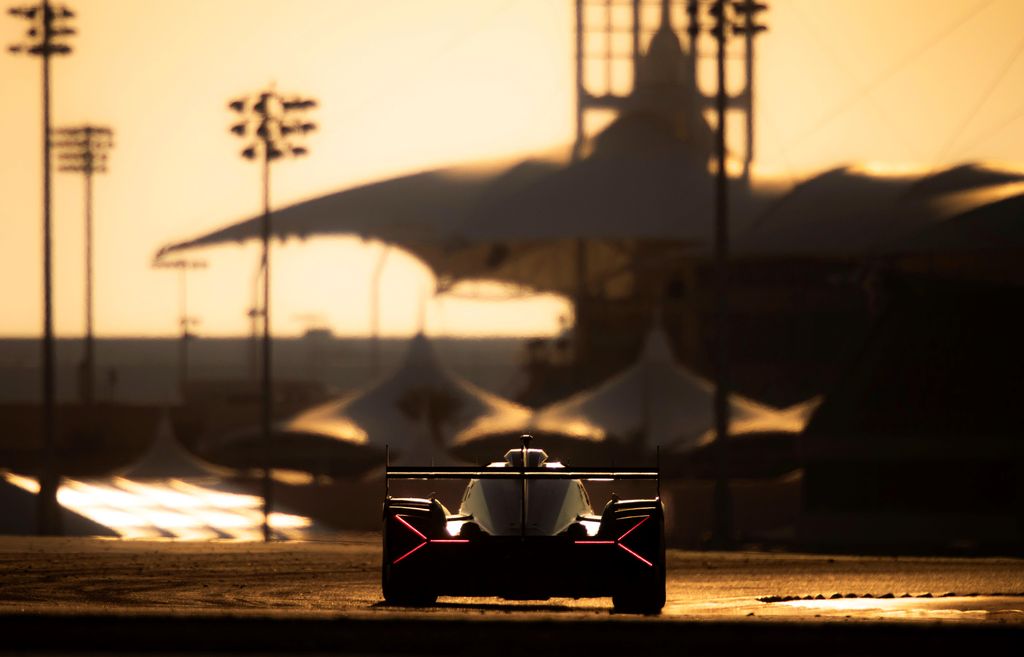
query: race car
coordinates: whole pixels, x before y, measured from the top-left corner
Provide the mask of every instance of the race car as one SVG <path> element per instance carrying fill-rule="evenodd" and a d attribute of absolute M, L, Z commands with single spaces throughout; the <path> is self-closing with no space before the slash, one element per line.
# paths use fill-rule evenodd
<path fill-rule="evenodd" d="M 595 468 L 575 470 L 549 459 L 545 451 L 529 447 L 530 438 L 524 435 L 520 448 L 508 450 L 503 460 L 480 468 L 437 468 L 385 467 L 388 492 L 393 479 L 469 479 L 457 513 L 452 513 L 436 498 L 385 497 L 383 519 L 382 594 L 388 604 L 412 606 L 434 605 L 438 596 L 492 596 L 518 600 L 540 600 L 556 597 L 611 597 L 616 612 L 658 614 L 665 604 L 664 508 L 659 496 L 649 499 L 619 499 L 613 495 L 599 516 L 594 513 L 583 481 L 646 479 L 660 482 L 658 470 Z"/>

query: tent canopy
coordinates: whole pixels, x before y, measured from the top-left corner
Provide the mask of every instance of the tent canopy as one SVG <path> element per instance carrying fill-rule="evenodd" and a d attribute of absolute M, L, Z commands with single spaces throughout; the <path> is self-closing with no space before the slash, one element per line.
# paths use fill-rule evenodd
<path fill-rule="evenodd" d="M 382 462 L 385 450 L 389 448 L 395 464 L 418 465 L 440 465 L 453 462 L 447 448 L 467 431 L 499 431 L 506 427 L 518 426 L 531 414 L 528 409 L 484 390 L 454 374 L 441 364 L 427 338 L 420 334 L 413 338 L 403 361 L 394 372 L 368 387 L 312 408 L 276 425 L 274 429 L 274 443 L 300 449 L 305 445 L 318 445 L 327 450 L 332 446 L 353 464 L 348 474 L 364 472 L 374 464 Z M 245 443 L 256 447 L 260 441 L 258 430 L 251 429 L 241 434 L 225 438 L 225 443 Z"/>
<path fill-rule="evenodd" d="M 456 441 L 461 453 L 475 453 L 473 443 L 488 444 L 516 433 L 531 433 L 545 441 L 554 441 L 553 453 L 579 456 L 627 452 L 653 453 L 656 448 L 682 453 L 707 443 L 714 437 L 712 402 L 714 385 L 675 362 L 666 334 L 659 328 L 651 331 L 642 354 L 636 363 L 596 388 L 579 393 L 541 409 L 517 427 L 505 427 L 504 431 L 477 430 L 464 432 Z M 803 406 L 780 411 L 736 394 L 730 396 L 730 433 L 735 434 L 762 432 L 800 432 L 807 420 L 808 412 Z"/>
<path fill-rule="evenodd" d="M 712 407 L 714 385 L 675 362 L 666 334 L 659 328 L 650 332 L 642 355 L 635 364 L 595 389 L 582 392 L 540 410 L 532 420 L 537 433 L 570 435 L 584 440 L 633 442 L 644 451 L 651 452 L 657 447 L 672 451 L 685 451 L 711 440 L 714 421 Z M 730 397 L 730 431 L 734 434 L 787 426 L 778 422 L 776 410 L 733 393 Z"/>
<path fill-rule="evenodd" d="M 572 295 L 580 289 L 578 258 L 583 240 L 586 266 L 582 269 L 588 285 L 595 288 L 632 265 L 638 246 L 656 240 L 676 250 L 681 244 L 695 253 L 710 251 L 713 231 L 713 186 L 706 159 L 691 144 L 675 135 L 670 125 L 653 114 L 631 114 L 618 119 L 597 138 L 594 152 L 572 165 L 560 160 L 530 159 L 498 169 L 463 168 L 428 171 L 346 190 L 273 211 L 272 232 L 277 237 L 349 234 L 385 241 L 410 251 L 433 269 L 442 291 L 465 279 L 500 281 L 536 290 Z M 736 233 L 782 192 L 773 186 L 760 186 L 754 189 L 737 181 L 731 187 L 732 228 Z M 196 238 L 162 247 L 157 258 L 182 250 L 260 237 L 261 217 L 254 217 Z"/>
<path fill-rule="evenodd" d="M 322 235 L 352 235 L 380 240 L 403 248 L 422 260 L 435 271 L 439 279 L 459 278 L 463 272 L 449 267 L 443 254 L 453 232 L 478 206 L 496 203 L 513 190 L 561 166 L 554 160 L 529 159 L 513 165 L 446 168 L 417 173 L 340 191 L 274 210 L 272 216 L 271 234 L 281 239 Z M 157 253 L 158 259 L 180 251 L 261 238 L 261 214 L 189 240 L 163 246 Z"/>
<path fill-rule="evenodd" d="M 1012 205 L 1024 192 L 1024 171 L 996 168 L 978 164 L 967 164 L 924 176 L 918 174 L 878 175 L 856 167 L 837 168 L 808 179 L 778 201 L 736 238 L 735 251 L 741 255 L 795 255 L 817 257 L 858 257 L 972 250 L 979 244 L 993 246 L 999 241 L 984 237 L 994 232 L 1020 234 L 1021 222 L 1010 221 L 1000 209 Z"/>
<path fill-rule="evenodd" d="M 485 206 L 486 214 L 472 214 L 455 233 L 455 237 L 470 243 L 498 241 L 505 242 L 570 239 L 632 241 L 655 240 L 679 242 L 709 250 L 714 238 L 714 186 L 706 155 L 676 134 L 670 121 L 652 114 L 634 113 L 623 115 L 596 138 L 594 150 L 587 157 L 538 178 L 510 193 L 501 205 Z M 767 202 L 780 194 L 774 187 L 758 187 L 755 193 L 743 181 L 733 181 L 731 186 L 733 230 L 739 230 Z"/>
<path fill-rule="evenodd" d="M 198 458 L 182 447 L 175 437 L 169 414 L 165 411 L 161 418 L 152 442 L 144 454 L 121 473 L 122 477 L 133 480 L 174 479 L 204 479 L 221 476 L 226 473 L 221 469 Z"/>

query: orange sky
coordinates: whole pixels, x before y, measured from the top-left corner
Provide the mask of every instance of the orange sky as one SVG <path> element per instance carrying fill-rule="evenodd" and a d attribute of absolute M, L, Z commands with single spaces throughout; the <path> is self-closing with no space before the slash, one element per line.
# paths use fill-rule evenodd
<path fill-rule="evenodd" d="M 318 97 L 322 106 L 312 116 L 322 127 L 309 138 L 310 157 L 274 166 L 273 202 L 282 204 L 372 180 L 431 167 L 528 154 L 572 141 L 572 0 L 290 0 L 79 0 L 68 3 L 79 13 L 72 57 L 54 61 L 55 126 L 91 121 L 112 126 L 117 134 L 109 172 L 96 183 L 96 322 L 99 335 L 171 334 L 177 330 L 177 276 L 149 268 L 157 247 L 255 214 L 259 209 L 258 167 L 240 159 L 225 101 L 275 81 L 279 90 Z M 857 160 L 928 169 L 966 160 L 1024 161 L 1024 1 L 1005 0 L 774 0 L 764 19 L 771 29 L 761 38 L 757 75 L 758 172 L 793 179 L 822 168 Z M 40 88 L 39 59 L 0 54 L 0 199 L 0 280 L 4 280 L 0 335 L 36 335 L 41 331 Z M 310 321 L 301 315 L 321 315 L 338 334 L 364 334 L 369 326 L 368 280 L 380 245 L 332 239 L 274 248 L 274 332 L 300 334 Z M 521 335 L 554 332 L 568 306 L 550 296 L 501 304 L 429 297 L 434 284 L 428 271 L 412 258 L 393 253 L 383 276 L 384 333 L 408 335 L 424 316 L 428 333 Z M 200 252 L 210 267 L 190 276 L 190 311 L 201 319 L 200 335 L 244 334 L 257 251 L 255 246 L 227 246 Z M 82 180 L 60 173 L 55 178 L 56 327 L 59 335 L 80 335 L 83 327 Z M 0 18 L 0 41 L 5 45 L 19 41 L 24 23 L 6 15 Z"/>

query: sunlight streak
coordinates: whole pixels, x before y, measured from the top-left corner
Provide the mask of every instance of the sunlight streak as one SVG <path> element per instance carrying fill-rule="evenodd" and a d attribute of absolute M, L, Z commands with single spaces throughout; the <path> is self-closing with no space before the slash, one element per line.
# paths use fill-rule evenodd
<path fill-rule="evenodd" d="M 222 539 L 245 541 L 262 541 L 262 498 L 254 495 L 227 492 L 176 479 L 157 482 L 140 482 L 118 477 L 101 481 L 64 480 L 57 494 L 58 503 L 64 508 L 112 530 L 123 539 L 167 539 L 187 541 L 200 541 Z M 279 535 L 288 539 L 304 539 L 313 527 L 311 518 L 273 511 L 269 519 L 270 526 Z M 37 494 L 40 486 L 35 479 L 11 473 L 3 473 L 3 478 L 9 483 L 30 493 Z"/>

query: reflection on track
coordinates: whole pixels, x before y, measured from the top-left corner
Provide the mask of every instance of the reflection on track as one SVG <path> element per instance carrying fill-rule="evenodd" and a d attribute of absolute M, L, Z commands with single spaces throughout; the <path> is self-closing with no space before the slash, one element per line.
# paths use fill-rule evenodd
<path fill-rule="evenodd" d="M 341 617 L 376 619 L 626 621 L 638 617 L 613 613 L 610 598 L 510 601 L 497 598 L 441 597 L 434 608 L 393 607 L 381 603 L 379 534 L 340 534 L 332 541 L 256 543 L 212 542 L 205 543 L 0 537 L 0 613 L 47 613 L 56 609 L 75 614 L 136 614 L 140 612 L 189 615 L 249 614 L 284 618 Z M 1024 561 L 1019 559 L 893 558 L 749 553 L 702 553 L 668 550 L 667 605 L 659 617 L 643 617 L 644 622 L 703 620 L 841 620 L 850 619 L 923 620 L 1024 623 L 1024 597 L 990 595 L 1024 591 Z M 938 597 L 949 591 L 979 593 L 975 596 Z M 784 604 L 799 599 L 806 604 Z M 907 591 L 914 598 L 900 598 Z"/>

